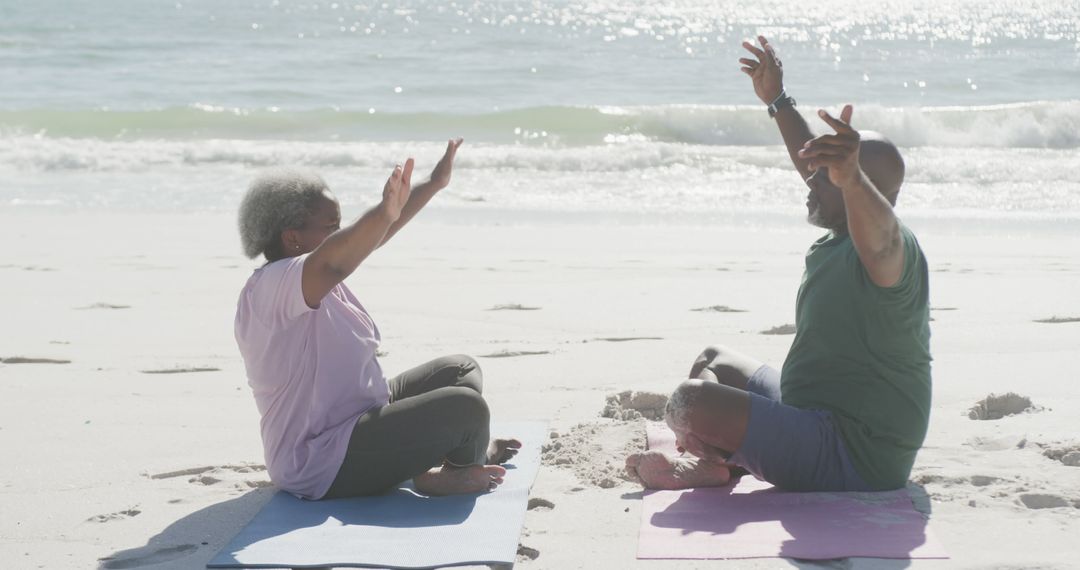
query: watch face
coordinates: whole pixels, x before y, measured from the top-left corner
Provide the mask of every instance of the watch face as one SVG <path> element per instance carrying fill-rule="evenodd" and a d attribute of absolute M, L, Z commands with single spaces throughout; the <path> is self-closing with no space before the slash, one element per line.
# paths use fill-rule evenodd
<path fill-rule="evenodd" d="M 774 117 L 779 110 L 785 107 L 794 107 L 796 103 L 793 98 L 785 94 L 772 104 L 767 107 L 768 111 L 770 117 Z"/>

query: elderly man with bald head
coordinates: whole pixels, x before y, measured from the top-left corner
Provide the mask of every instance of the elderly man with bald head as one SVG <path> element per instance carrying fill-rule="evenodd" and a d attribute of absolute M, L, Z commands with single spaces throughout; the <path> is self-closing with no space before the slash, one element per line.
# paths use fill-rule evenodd
<path fill-rule="evenodd" d="M 834 132 L 815 137 L 783 87 L 783 67 L 769 41 L 759 36 L 759 45 L 742 44 L 754 56 L 740 59 L 742 71 L 751 77 L 755 91 L 775 120 L 791 158 L 810 190 L 807 200 L 808 222 L 830 231 L 812 244 L 805 258 L 805 271 L 796 301 L 796 335 L 781 371 L 722 346 L 708 347 L 691 366 L 690 379 L 678 386 L 668 403 L 666 420 L 677 436 L 678 457 L 654 451 L 629 456 L 626 467 L 649 488 L 670 489 L 722 485 L 745 471 L 789 491 L 864 491 L 904 487 L 927 430 L 931 393 L 927 262 L 913 233 L 899 221 L 893 209 L 904 177 L 904 162 L 896 146 L 879 134 L 852 128 L 853 107 L 845 106 L 837 119 L 822 109 L 817 114 Z"/>

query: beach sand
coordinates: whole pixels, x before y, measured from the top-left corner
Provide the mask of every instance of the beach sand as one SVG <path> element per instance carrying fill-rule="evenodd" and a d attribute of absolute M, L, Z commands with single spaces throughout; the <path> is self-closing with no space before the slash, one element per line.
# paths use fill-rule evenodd
<path fill-rule="evenodd" d="M 822 232 L 794 218 L 790 228 L 566 223 L 465 223 L 444 212 L 418 219 L 346 281 L 381 326 L 384 371 L 389 375 L 444 354 L 475 355 L 484 370 L 486 395 L 496 418 L 545 420 L 552 432 L 522 533 L 518 569 L 763 568 L 1076 568 L 1080 563 L 1080 326 L 1080 241 L 1076 236 L 1025 225 L 1002 229 L 988 223 L 959 229 L 941 221 L 911 221 L 930 260 L 935 394 L 929 434 L 910 479 L 930 496 L 931 526 L 953 557 L 947 561 L 844 560 L 818 564 L 775 559 L 736 561 L 636 561 L 641 489 L 620 476 L 624 453 L 644 445 L 643 421 L 600 417 L 608 396 L 627 389 L 669 393 L 705 345 L 725 344 L 779 367 L 792 338 L 783 327 L 791 324 L 805 249 Z M 0 265 L 0 360 L 0 566 L 7 568 L 201 568 L 274 493 L 264 469 L 257 413 L 231 331 L 237 293 L 256 264 L 241 257 L 232 214 L 65 213 L 0 208 L 6 250 Z M 1027 411 L 987 421 L 969 417 L 1009 411 L 1023 399 L 983 400 L 1011 392 L 1031 400 Z"/>

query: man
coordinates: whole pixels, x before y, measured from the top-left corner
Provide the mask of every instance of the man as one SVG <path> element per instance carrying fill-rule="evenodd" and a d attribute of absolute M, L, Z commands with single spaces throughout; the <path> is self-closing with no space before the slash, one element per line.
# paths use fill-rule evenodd
<path fill-rule="evenodd" d="M 854 130 L 850 104 L 836 118 L 821 109 L 817 114 L 835 133 L 815 137 L 783 87 L 783 67 L 766 38 L 758 37 L 760 45 L 742 44 L 755 57 L 739 59 L 757 94 L 776 121 L 792 161 L 810 189 L 807 203 L 809 223 L 831 230 L 811 246 L 806 256 L 806 268 L 796 301 L 796 337 L 780 372 L 751 358 L 722 347 L 708 347 L 693 364 L 689 380 L 680 385 L 668 402 L 666 421 L 676 434 L 679 457 L 652 451 L 629 456 L 626 468 L 650 488 L 672 489 L 723 484 L 743 469 L 783 489 L 798 491 L 844 491 L 893 489 L 904 486 L 927 429 L 931 394 L 927 263 L 915 237 L 896 217 L 893 208 L 904 177 L 904 162 L 895 146 L 879 134 Z"/>

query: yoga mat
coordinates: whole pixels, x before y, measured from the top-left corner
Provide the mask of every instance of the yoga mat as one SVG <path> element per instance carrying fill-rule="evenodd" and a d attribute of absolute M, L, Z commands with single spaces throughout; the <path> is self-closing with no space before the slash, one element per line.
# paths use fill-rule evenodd
<path fill-rule="evenodd" d="M 734 559 L 779 557 L 809 559 L 860 557 L 907 559 L 914 558 L 948 558 L 944 548 L 931 533 L 925 516 L 916 510 L 906 489 L 884 492 L 826 492 L 804 493 L 784 492 L 748 474 L 729 486 L 675 491 L 649 491 L 644 496 L 637 558 L 642 559 Z M 663 424 L 650 422 L 647 429 L 649 448 L 675 454 L 674 434 Z"/>
<path fill-rule="evenodd" d="M 530 490 L 540 463 L 540 447 L 546 436 L 545 425 L 537 422 L 503 422 L 493 426 L 492 433 L 502 437 L 516 437 L 524 443 L 522 449 L 507 466 L 508 473 L 502 485 L 492 493 L 443 497 L 422 497 L 406 486 L 382 496 L 318 501 L 304 501 L 284 492 L 278 492 L 239 534 L 207 564 L 207 568 L 270 568 L 369 567 L 403 569 L 417 569 L 471 564 L 514 563 Z"/>

